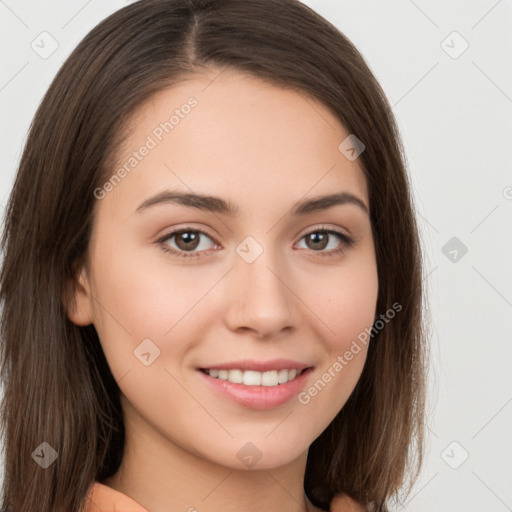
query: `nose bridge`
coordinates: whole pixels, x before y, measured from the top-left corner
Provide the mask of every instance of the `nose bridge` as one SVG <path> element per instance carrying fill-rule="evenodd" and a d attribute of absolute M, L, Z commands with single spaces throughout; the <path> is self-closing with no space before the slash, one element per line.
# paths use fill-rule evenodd
<path fill-rule="evenodd" d="M 231 328 L 235 329 L 246 328 L 258 332 L 260 336 L 268 336 L 276 333 L 283 329 L 294 325 L 294 307 L 292 303 L 293 295 L 288 288 L 288 273 L 285 269 L 286 262 L 276 247 L 270 247 L 270 235 L 263 243 L 252 237 L 248 237 L 241 242 L 236 249 L 237 254 L 235 260 L 232 276 L 232 284 L 230 306 L 227 320 Z"/>

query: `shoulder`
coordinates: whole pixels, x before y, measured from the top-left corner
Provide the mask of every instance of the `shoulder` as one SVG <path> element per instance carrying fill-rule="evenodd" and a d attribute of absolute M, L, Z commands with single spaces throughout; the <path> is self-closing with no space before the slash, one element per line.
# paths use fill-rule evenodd
<path fill-rule="evenodd" d="M 335 496 L 331 502 L 329 512 L 366 512 L 366 508 L 360 503 L 345 495 L 339 495 Z M 308 504 L 308 512 L 326 512 L 321 509 L 313 505 L 306 496 Z"/>
<path fill-rule="evenodd" d="M 148 512 L 146 509 L 124 494 L 112 488 L 97 481 L 95 481 L 88 494 L 86 505 L 85 512 L 100 512 L 108 510 L 117 510 L 125 512 Z"/>
<path fill-rule="evenodd" d="M 366 512 L 366 507 L 362 504 L 345 495 L 339 495 L 335 496 L 331 502 L 330 508 L 330 512 Z"/>

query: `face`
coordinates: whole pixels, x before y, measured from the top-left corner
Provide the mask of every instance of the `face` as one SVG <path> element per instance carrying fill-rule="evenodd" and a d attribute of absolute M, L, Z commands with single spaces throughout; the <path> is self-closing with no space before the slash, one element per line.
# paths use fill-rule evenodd
<path fill-rule="evenodd" d="M 76 293 L 76 308 L 68 314 L 77 325 L 95 324 L 109 366 L 121 389 L 125 422 L 136 426 L 147 439 L 156 440 L 163 453 L 173 445 L 203 460 L 233 468 L 274 468 L 306 455 L 309 446 L 336 416 L 353 390 L 365 364 L 367 346 L 353 344 L 358 335 L 373 324 L 378 290 L 378 280 L 366 182 L 357 160 L 350 160 L 337 147 L 350 135 L 327 108 L 311 97 L 235 72 L 216 72 L 206 76 L 197 76 L 153 97 L 130 120 L 131 132 L 117 155 L 117 164 L 110 175 L 117 175 L 98 190 L 88 269 L 84 269 Z M 320 197 L 336 194 L 337 200 L 317 201 Z"/>

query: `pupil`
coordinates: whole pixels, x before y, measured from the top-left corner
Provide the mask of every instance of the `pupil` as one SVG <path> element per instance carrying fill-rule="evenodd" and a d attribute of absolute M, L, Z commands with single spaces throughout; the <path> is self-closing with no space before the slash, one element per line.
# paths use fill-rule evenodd
<path fill-rule="evenodd" d="M 310 235 L 310 239 L 314 240 L 313 241 L 313 248 L 323 248 L 326 246 L 326 242 L 327 238 L 326 234 L 316 233 Z"/>
<path fill-rule="evenodd" d="M 198 238 L 197 234 L 192 234 L 189 232 L 185 232 L 187 233 L 182 233 L 178 235 L 178 240 L 182 241 L 186 249 L 194 248 L 198 246 L 197 245 Z"/>

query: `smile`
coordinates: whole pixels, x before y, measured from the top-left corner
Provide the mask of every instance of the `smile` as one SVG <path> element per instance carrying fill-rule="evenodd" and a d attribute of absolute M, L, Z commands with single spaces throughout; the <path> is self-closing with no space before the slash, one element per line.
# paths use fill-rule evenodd
<path fill-rule="evenodd" d="M 236 384 L 243 384 L 247 386 L 265 386 L 270 387 L 285 384 L 299 377 L 306 369 L 301 370 L 293 369 L 288 369 L 274 370 L 262 372 L 258 371 L 237 369 L 206 369 L 202 371 L 211 377 Z"/>
<path fill-rule="evenodd" d="M 223 363 L 215 363 L 208 367 L 195 368 L 203 381 L 216 395 L 245 408 L 260 410 L 276 408 L 291 402 L 306 385 L 314 368 L 309 364 L 288 359 L 278 359 L 270 361 L 241 360 Z"/>

